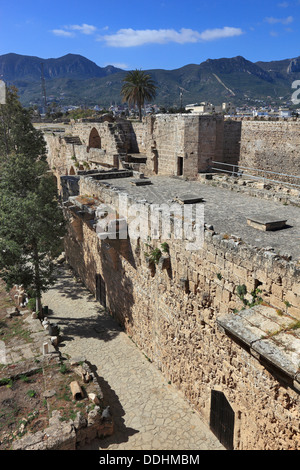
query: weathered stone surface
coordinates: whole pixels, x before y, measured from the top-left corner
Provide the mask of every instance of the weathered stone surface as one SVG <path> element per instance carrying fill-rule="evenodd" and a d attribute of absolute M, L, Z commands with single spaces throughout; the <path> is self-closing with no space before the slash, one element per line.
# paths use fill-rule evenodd
<path fill-rule="evenodd" d="M 257 215 L 247 219 L 247 224 L 259 230 L 268 231 L 274 230 L 278 230 L 284 228 L 286 225 L 287 220 L 281 220 L 275 217 L 265 216 L 261 215 Z"/>
<path fill-rule="evenodd" d="M 266 359 L 272 364 L 282 370 L 282 372 L 295 379 L 299 370 L 300 356 L 300 333 L 293 329 L 294 323 L 290 317 L 286 315 L 278 315 L 275 309 L 259 305 L 255 307 L 232 314 L 217 318 L 217 323 L 221 325 L 225 330 L 249 346 L 255 352 L 257 356 Z"/>
<path fill-rule="evenodd" d="M 213 118 L 173 117 L 152 115 L 144 124 L 140 123 L 131 130 L 125 126 L 113 127 L 120 138 L 117 150 L 127 151 L 136 136 L 135 149 L 147 155 L 146 163 L 138 164 L 146 175 L 151 177 L 152 185 L 143 187 L 133 186 L 127 178 L 103 181 L 81 176 L 78 190 L 80 194 L 90 194 L 114 206 L 121 191 L 127 192 L 131 203 L 145 199 L 149 204 L 172 201 L 177 194 L 200 194 L 204 199 L 206 228 L 212 224 L 214 230 L 205 230 L 203 246 L 194 252 L 187 250 L 182 241 L 171 237 L 170 244 L 170 269 L 147 269 L 142 239 L 112 244 L 98 238 L 81 216 L 74 214 L 66 242 L 66 258 L 92 293 L 96 294 L 95 276 L 100 273 L 106 288 L 105 305 L 141 349 L 185 395 L 209 423 L 210 415 L 211 390 L 222 390 L 235 413 L 235 448 L 299 448 L 299 395 L 289 380 L 292 373 L 296 382 L 292 338 L 283 331 L 280 316 L 287 313 L 294 320 L 300 320 L 298 284 L 299 286 L 299 213 L 297 207 L 274 205 L 273 200 L 284 201 L 274 193 L 270 196 L 267 185 L 253 186 L 251 196 L 266 193 L 265 200 L 247 196 L 252 181 L 237 178 L 236 183 L 230 183 L 226 175 L 220 183 L 224 189 L 188 181 L 185 186 L 182 178 L 166 178 L 182 170 L 182 177 L 197 178 L 199 171 L 210 172 L 212 160 L 239 162 L 259 168 L 262 161 L 265 168 L 299 174 L 299 154 L 292 140 L 295 132 L 298 140 L 299 124 L 240 122 L 236 124 Z M 241 315 L 239 323 L 227 322 L 222 331 L 217 330 L 217 318 L 242 310 L 245 300 L 250 303 L 255 297 L 252 293 L 258 286 L 264 302 L 277 310 L 278 324 L 272 316 L 263 318 L 255 315 Z M 291 227 L 280 232 L 260 231 L 254 238 L 252 229 L 245 222 L 246 217 L 263 210 L 270 215 L 270 207 L 280 220 L 292 221 Z M 107 165 L 113 160 L 111 127 L 97 126 L 106 151 Z M 91 129 L 77 123 L 73 130 L 87 146 Z M 71 172 L 70 148 L 53 157 L 64 162 L 66 172 Z M 266 331 L 276 332 L 276 322 L 282 347 L 276 348 L 272 337 Z M 238 294 L 237 286 L 246 286 L 247 294 L 242 300 Z M 283 382 L 279 381 L 272 367 L 283 370 Z M 153 243 L 153 248 L 159 248 L 161 239 Z M 271 367 L 264 367 L 262 358 L 269 362 Z M 231 338 L 223 333 L 232 328 Z M 84 152 L 76 157 L 86 158 Z M 290 194 L 296 200 L 298 193 Z M 214 185 L 214 177 L 208 183 Z"/>
<path fill-rule="evenodd" d="M 47 390 L 44 392 L 43 393 L 43 397 L 46 398 L 50 398 L 56 394 L 56 390 L 52 389 L 51 390 Z"/>

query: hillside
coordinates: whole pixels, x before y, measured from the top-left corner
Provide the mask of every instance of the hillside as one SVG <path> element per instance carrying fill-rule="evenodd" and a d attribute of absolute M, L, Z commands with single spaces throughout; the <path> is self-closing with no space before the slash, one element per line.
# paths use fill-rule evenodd
<path fill-rule="evenodd" d="M 93 77 L 103 77 L 121 71 L 113 66 L 108 66 L 104 68 L 99 67 L 93 62 L 80 55 L 68 54 L 62 57 L 55 59 L 45 59 L 29 56 L 24 56 L 11 53 L 0 56 L 0 75 L 2 75 L 4 80 L 10 81 L 23 80 L 34 82 L 40 81 L 41 75 L 41 64 L 43 64 L 44 74 L 45 79 L 65 78 L 86 79 Z"/>
<path fill-rule="evenodd" d="M 300 79 L 300 58 L 287 59 L 278 61 L 262 62 L 253 63 L 240 56 L 232 58 L 209 59 L 199 64 L 190 64 L 174 70 L 154 69 L 148 71 L 157 83 L 158 89 L 156 103 L 165 106 L 180 106 L 180 92 L 182 92 L 183 105 L 201 101 L 210 101 L 217 105 L 225 101 L 231 101 L 236 105 L 255 103 L 255 99 L 278 103 L 282 100 L 290 100 L 292 93 L 291 83 L 295 80 Z M 47 96 L 62 104 L 71 104 L 76 105 L 83 104 L 88 106 L 98 104 L 104 106 L 121 102 L 120 91 L 126 71 L 110 66 L 102 68 L 93 62 L 80 55 L 69 54 L 56 59 L 42 59 L 37 57 L 25 56 L 12 53 L 0 56 L 0 75 L 9 85 L 14 84 L 18 89 L 21 102 L 25 106 L 42 103 L 41 74 L 41 63 L 43 66 Z"/>

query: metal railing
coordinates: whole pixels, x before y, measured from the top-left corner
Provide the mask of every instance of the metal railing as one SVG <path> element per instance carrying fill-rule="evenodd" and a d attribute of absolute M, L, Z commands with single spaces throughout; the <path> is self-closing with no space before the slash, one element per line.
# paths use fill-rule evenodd
<path fill-rule="evenodd" d="M 264 182 L 266 181 L 283 184 L 283 185 L 292 186 L 300 189 L 300 176 L 296 175 L 292 175 L 283 173 L 273 172 L 268 170 L 264 170 L 256 168 L 252 168 L 235 164 L 230 164 L 216 161 L 212 161 L 212 164 L 217 165 L 221 165 L 227 167 L 231 167 L 231 170 L 222 168 L 211 167 L 212 170 L 218 171 L 224 173 L 229 173 L 231 176 L 251 178 L 261 180 Z M 248 173 L 248 171 L 261 173 L 269 175 L 276 175 L 281 178 L 285 178 L 294 179 L 298 182 L 296 183 L 291 183 L 287 181 L 283 181 L 282 179 L 272 179 L 268 177 L 264 176 L 255 175 Z"/>

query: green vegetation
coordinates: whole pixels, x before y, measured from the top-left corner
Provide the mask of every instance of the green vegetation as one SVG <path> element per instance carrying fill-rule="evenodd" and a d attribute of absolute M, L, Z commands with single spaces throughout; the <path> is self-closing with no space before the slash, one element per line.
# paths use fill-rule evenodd
<path fill-rule="evenodd" d="M 253 63 L 238 55 L 238 57 L 207 60 L 199 64 L 189 64 L 174 70 L 151 69 L 151 77 L 159 86 L 156 98 L 157 105 L 163 106 L 171 112 L 181 112 L 180 89 L 183 93 L 182 98 L 183 104 L 209 101 L 216 105 L 230 101 L 235 105 L 257 105 L 257 100 L 267 100 L 268 104 L 280 105 L 291 98 L 291 83 L 300 78 L 299 72 L 288 73 L 288 69 L 291 59 L 277 61 Z M 127 72 L 113 67 L 108 70 L 102 69 L 83 57 L 69 55 L 63 58 L 59 58 L 59 67 L 56 68 L 56 59 L 51 59 L 52 78 L 46 80 L 47 96 L 54 95 L 56 103 L 60 104 L 63 95 L 63 103 L 75 105 L 82 105 L 89 109 L 96 104 L 107 107 L 114 103 L 118 104 L 120 100 L 120 91 Z M 10 83 L 18 84 L 22 104 L 29 107 L 33 103 L 40 104 L 41 98 L 41 89 L 39 68 L 40 59 L 15 55 L 8 55 L 0 57 L 0 64 L 3 70 L 13 70 L 12 76 L 6 76 Z M 91 109 L 71 111 L 68 117 L 80 118 L 95 112 Z M 52 117 L 59 117 L 54 102 L 51 106 Z M 228 88 L 235 94 L 229 93 Z"/>
<path fill-rule="evenodd" d="M 27 305 L 27 308 L 32 311 L 35 310 L 36 306 L 36 299 L 34 298 L 30 298 Z"/>
<path fill-rule="evenodd" d="M 3 378 L 1 379 L 0 380 L 0 386 L 6 385 L 6 386 L 10 388 L 12 386 L 13 382 L 11 378 Z"/>
<path fill-rule="evenodd" d="M 65 374 L 68 373 L 69 370 L 68 369 L 67 365 L 65 363 L 61 363 L 60 368 L 59 370 L 61 374 Z"/>
<path fill-rule="evenodd" d="M 15 317 L 9 327 L 8 328 L 6 324 L 2 324 L 0 330 L 0 337 L 2 341 L 6 342 L 12 339 L 16 339 L 18 338 L 23 340 L 28 343 L 30 343 L 33 341 L 30 334 L 29 330 L 24 327 L 23 320 L 23 319 L 19 317 Z"/>
<path fill-rule="evenodd" d="M 293 330 L 299 329 L 300 327 L 300 321 L 296 321 L 290 325 L 290 329 Z"/>
<path fill-rule="evenodd" d="M 145 253 L 145 255 L 149 263 L 158 264 L 159 260 L 161 257 L 162 253 L 160 249 L 159 248 L 156 248 L 152 249 L 150 250 L 152 251 Z"/>
<path fill-rule="evenodd" d="M 247 295 L 247 289 L 245 285 L 244 284 L 242 285 L 238 285 L 236 288 L 236 292 L 238 296 L 242 301 L 244 305 L 250 308 L 256 305 L 261 304 L 263 300 L 259 295 L 262 291 L 258 288 L 254 289 L 250 294 L 252 296 L 252 300 L 250 301 L 244 297 Z"/>
<path fill-rule="evenodd" d="M 30 113 L 21 106 L 15 89 L 9 88 L 7 92 L 7 103 L 0 106 L 0 169 L 1 173 L 0 188 L 0 275 L 9 290 L 14 284 L 23 285 L 26 290 L 31 289 L 37 300 L 39 311 L 41 307 L 40 302 L 42 293 L 55 281 L 53 260 L 59 253 L 61 249 L 61 241 L 65 231 L 65 224 L 62 212 L 58 205 L 57 187 L 49 172 L 46 156 L 46 146 L 42 133 L 32 126 Z"/>
<path fill-rule="evenodd" d="M 156 95 L 156 86 L 150 75 L 140 70 L 135 70 L 128 73 L 123 80 L 123 85 L 121 90 L 121 94 L 124 102 L 127 102 L 129 106 L 133 104 L 133 105 L 137 105 L 139 112 L 139 118 L 141 122 L 142 116 L 142 108 L 144 105 L 145 101 L 149 101 L 153 100 Z"/>
<path fill-rule="evenodd" d="M 168 243 L 164 242 L 161 244 L 161 251 L 164 253 L 169 253 L 169 247 Z"/>

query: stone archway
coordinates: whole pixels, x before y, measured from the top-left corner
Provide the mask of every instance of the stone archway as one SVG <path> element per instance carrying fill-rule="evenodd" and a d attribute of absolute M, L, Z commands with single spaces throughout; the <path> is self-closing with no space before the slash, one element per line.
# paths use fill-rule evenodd
<path fill-rule="evenodd" d="M 74 169 L 72 165 L 69 172 L 69 175 L 75 175 L 76 174 Z"/>
<path fill-rule="evenodd" d="M 90 133 L 89 138 L 88 150 L 91 148 L 96 148 L 101 149 L 101 139 L 99 134 L 96 128 L 94 127 L 93 127 Z"/>

